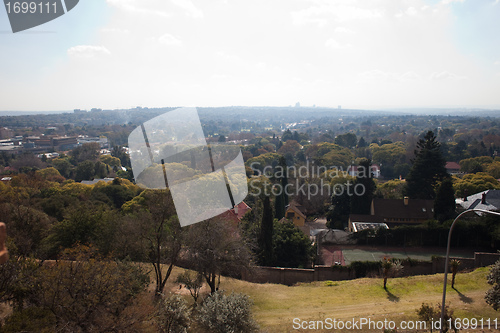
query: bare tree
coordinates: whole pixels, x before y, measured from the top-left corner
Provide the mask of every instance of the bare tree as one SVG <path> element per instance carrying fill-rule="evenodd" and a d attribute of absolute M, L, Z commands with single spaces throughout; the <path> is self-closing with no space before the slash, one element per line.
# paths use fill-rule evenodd
<path fill-rule="evenodd" d="M 221 275 L 239 276 L 243 269 L 250 267 L 253 260 L 252 254 L 245 242 L 243 238 L 239 235 L 238 228 L 230 222 L 226 221 L 220 217 L 216 217 L 207 221 L 191 226 L 187 240 L 188 246 L 186 256 L 192 268 L 202 274 L 213 293 L 219 289 Z"/>
<path fill-rule="evenodd" d="M 7 238 L 6 227 L 4 223 L 2 222 L 0 222 L 0 264 L 1 264 L 5 263 L 8 259 L 8 253 L 7 249 L 5 245 L 6 239 Z"/>
<path fill-rule="evenodd" d="M 171 196 L 169 190 L 146 190 L 127 204 L 127 209 L 131 214 L 129 217 L 133 219 L 137 225 L 129 230 L 137 230 L 138 235 L 129 235 L 130 237 L 139 238 L 140 242 L 135 242 L 131 248 L 141 246 L 148 261 L 152 264 L 155 274 L 155 294 L 159 297 L 163 292 L 166 283 L 172 272 L 172 270 L 177 261 L 182 245 L 184 232 L 179 223 Z M 166 265 L 168 267 L 165 273 L 162 268 Z"/>

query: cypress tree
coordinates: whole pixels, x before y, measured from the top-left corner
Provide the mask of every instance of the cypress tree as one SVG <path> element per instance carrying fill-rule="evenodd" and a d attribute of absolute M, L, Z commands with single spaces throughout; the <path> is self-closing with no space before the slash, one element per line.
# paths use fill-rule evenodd
<path fill-rule="evenodd" d="M 260 236 L 259 237 L 260 261 L 261 265 L 266 266 L 271 266 L 273 262 L 273 216 L 272 209 L 269 196 L 265 196 L 263 200 L 263 214 L 261 224 Z"/>

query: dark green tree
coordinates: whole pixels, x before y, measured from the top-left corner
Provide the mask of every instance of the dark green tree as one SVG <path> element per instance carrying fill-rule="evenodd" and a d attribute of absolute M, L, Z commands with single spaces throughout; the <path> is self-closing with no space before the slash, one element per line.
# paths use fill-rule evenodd
<path fill-rule="evenodd" d="M 407 184 L 406 193 L 410 198 L 417 199 L 434 199 L 436 195 L 434 189 L 437 183 L 448 176 L 445 166 L 446 162 L 442 156 L 440 149 L 440 143 L 436 141 L 436 137 L 432 131 L 428 131 L 422 140 L 421 138 L 417 144 L 417 148 L 415 151 L 415 157 L 412 161 L 413 164 L 411 169 L 406 178 Z"/>
<path fill-rule="evenodd" d="M 344 229 L 348 222 L 350 211 L 351 202 L 351 198 L 348 194 L 346 190 L 341 193 L 334 193 L 332 196 L 332 203 L 333 209 L 330 210 L 327 215 L 327 227 L 333 229 Z"/>
<path fill-rule="evenodd" d="M 264 196 L 263 201 L 263 214 L 261 224 L 261 228 L 259 238 L 259 248 L 260 252 L 259 259 L 261 265 L 266 266 L 271 266 L 273 262 L 273 214 L 269 196 Z"/>
<path fill-rule="evenodd" d="M 282 156 L 280 156 L 275 177 L 279 186 L 280 191 L 278 193 L 275 198 L 275 218 L 279 220 L 285 216 L 286 207 L 288 204 L 288 196 L 286 190 L 288 182 L 287 173 L 287 166 L 286 159 Z"/>
<path fill-rule="evenodd" d="M 436 198 L 434 202 L 434 212 L 435 218 L 441 222 L 451 219 L 455 218 L 455 201 L 453 185 L 451 177 L 446 177 L 441 183 L 437 191 Z"/>
<path fill-rule="evenodd" d="M 358 173 L 355 184 L 356 185 L 360 184 L 364 190 L 363 194 L 359 196 L 354 194 L 351 199 L 351 214 L 370 214 L 370 208 L 373 197 L 376 187 L 371 170 L 371 160 L 367 159 L 363 159 L 359 164 L 358 169 Z"/>
<path fill-rule="evenodd" d="M 309 238 L 291 222 L 282 223 L 275 221 L 274 226 L 273 244 L 275 257 L 274 266 L 285 267 L 297 267 L 304 268 L 309 266 L 313 262 L 314 256 L 314 249 Z"/>

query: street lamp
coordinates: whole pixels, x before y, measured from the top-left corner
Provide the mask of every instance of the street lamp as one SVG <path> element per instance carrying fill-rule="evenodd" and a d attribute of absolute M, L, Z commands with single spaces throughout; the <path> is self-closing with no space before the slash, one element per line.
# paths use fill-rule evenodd
<path fill-rule="evenodd" d="M 441 308 L 441 322 L 440 320 L 441 325 L 440 332 L 443 333 L 444 314 L 445 308 L 446 293 L 447 283 L 447 277 L 449 265 L 449 256 L 452 232 L 455 225 L 458 219 L 463 215 L 469 212 L 481 212 L 495 215 L 500 216 L 500 213 L 496 212 L 489 211 L 481 209 L 468 209 L 457 216 L 453 222 L 450 228 L 448 237 L 446 257 L 445 264 L 444 281 L 443 286 L 443 294 Z"/>

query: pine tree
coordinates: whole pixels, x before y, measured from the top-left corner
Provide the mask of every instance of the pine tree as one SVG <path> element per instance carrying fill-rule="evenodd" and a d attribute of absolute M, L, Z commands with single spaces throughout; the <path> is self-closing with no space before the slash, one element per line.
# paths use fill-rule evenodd
<path fill-rule="evenodd" d="M 415 150 L 415 159 L 412 161 L 413 165 L 406 179 L 407 183 L 406 193 L 410 198 L 417 199 L 433 199 L 436 197 L 434 188 L 439 181 L 441 181 L 448 176 L 445 166 L 446 162 L 442 156 L 440 149 L 440 143 L 436 141 L 436 137 L 432 131 L 428 131 L 424 137 L 424 139 L 420 139 L 417 144 L 417 150 Z"/>
<path fill-rule="evenodd" d="M 436 198 L 434 204 L 434 210 L 435 218 L 441 222 L 455 218 L 455 211 L 456 207 L 453 186 L 452 180 L 449 176 L 442 181 L 437 191 Z"/>
<path fill-rule="evenodd" d="M 261 227 L 259 241 L 260 256 L 259 257 L 261 265 L 266 266 L 271 266 L 273 262 L 273 216 L 272 209 L 269 196 L 265 196 L 263 199 L 263 214 L 261 223 Z"/>
<path fill-rule="evenodd" d="M 376 187 L 371 170 L 371 160 L 367 159 L 363 159 L 359 164 L 358 170 L 358 174 L 356 180 L 355 185 L 361 184 L 364 189 L 363 195 L 359 196 L 354 194 L 351 199 L 351 214 L 369 214 L 374 192 Z"/>

